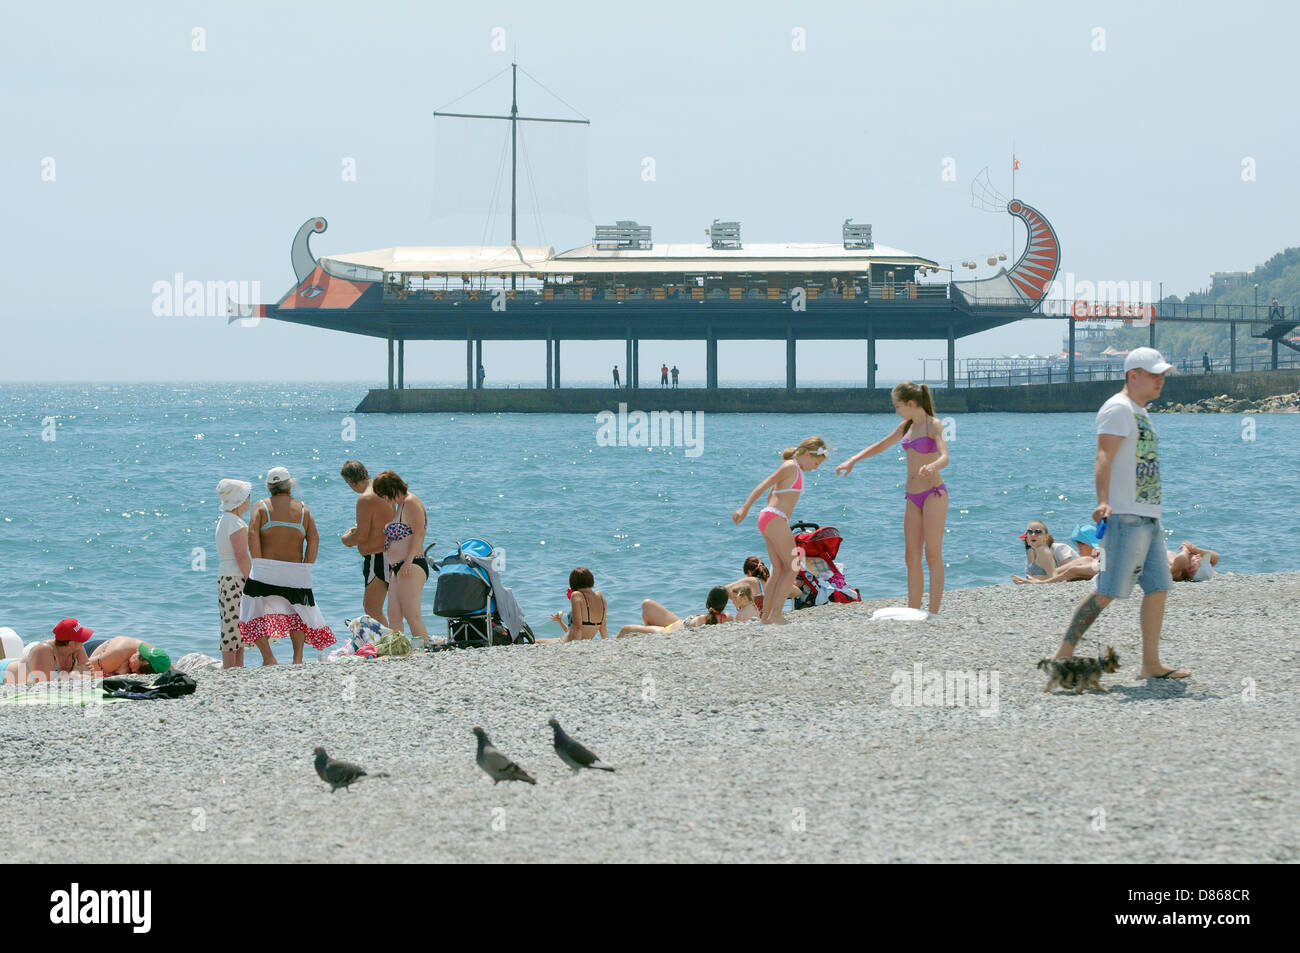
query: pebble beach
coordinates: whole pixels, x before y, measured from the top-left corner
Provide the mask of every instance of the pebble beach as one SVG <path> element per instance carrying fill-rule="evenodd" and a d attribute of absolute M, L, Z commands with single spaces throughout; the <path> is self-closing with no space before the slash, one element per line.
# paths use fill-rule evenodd
<path fill-rule="evenodd" d="M 1035 587 L 1004 585 L 948 592 L 941 615 L 922 622 L 870 621 L 871 612 L 897 599 L 801 610 L 785 628 L 746 623 L 612 641 L 460 651 L 374 661 L 200 672 L 196 694 L 177 700 L 72 706 L 10 702 L 52 689 L 38 686 L 0 690 L 5 741 L 0 750 L 0 823 L 9 862 L 95 862 L 130 855 L 136 862 L 839 862 L 1294 862 L 1300 859 L 1295 628 L 1291 609 L 1300 593 L 1300 573 L 1271 573 L 1176 585 L 1166 615 L 1162 659 L 1194 673 L 1182 682 L 1138 681 L 1138 599 L 1112 604 L 1092 631 L 1121 655 L 1121 671 L 1103 678 L 1108 694 L 1045 693 L 1036 661 L 1051 654 L 1088 582 Z M 493 783 L 474 762 L 474 724 L 537 779 L 537 784 Z M 314 746 L 388 776 L 332 793 L 311 768 Z M 618 771 L 570 773 L 551 749 L 550 715 Z M 975 671 L 983 693 L 911 691 L 907 680 L 928 672 Z"/>

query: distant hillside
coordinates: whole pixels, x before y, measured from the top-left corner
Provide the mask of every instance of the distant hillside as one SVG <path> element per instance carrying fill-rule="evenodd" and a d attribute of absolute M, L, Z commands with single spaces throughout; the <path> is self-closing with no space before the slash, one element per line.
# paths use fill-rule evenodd
<path fill-rule="evenodd" d="M 1253 270 L 1244 285 L 1238 287 L 1191 293 L 1184 297 L 1166 296 L 1165 302 L 1191 304 L 1253 304 L 1256 300 L 1255 283 L 1259 285 L 1257 301 L 1263 306 L 1275 296 L 1290 315 L 1300 304 L 1300 248 L 1287 248 Z M 1166 323 L 1157 327 L 1156 346 L 1171 360 L 1198 359 L 1205 350 L 1214 358 L 1226 358 L 1229 353 L 1229 325 L 1200 326 L 1177 323 Z M 1249 327 L 1239 326 L 1237 332 L 1237 357 L 1266 356 L 1272 351 L 1269 342 L 1249 337 Z M 1116 347 L 1123 351 L 1149 343 L 1149 331 L 1145 328 L 1116 330 Z"/>

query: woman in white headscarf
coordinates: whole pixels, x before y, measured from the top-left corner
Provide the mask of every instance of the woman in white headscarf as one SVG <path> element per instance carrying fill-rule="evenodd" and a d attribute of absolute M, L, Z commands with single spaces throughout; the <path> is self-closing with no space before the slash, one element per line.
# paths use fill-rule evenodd
<path fill-rule="evenodd" d="M 222 512 L 216 528 L 216 545 L 220 560 L 218 591 L 221 625 L 220 646 L 223 668 L 242 667 L 244 663 L 244 647 L 239 630 L 240 608 L 245 582 L 251 571 L 251 559 L 248 541 L 248 526 L 240 517 L 250 510 L 251 482 L 223 478 L 216 486 Z"/>

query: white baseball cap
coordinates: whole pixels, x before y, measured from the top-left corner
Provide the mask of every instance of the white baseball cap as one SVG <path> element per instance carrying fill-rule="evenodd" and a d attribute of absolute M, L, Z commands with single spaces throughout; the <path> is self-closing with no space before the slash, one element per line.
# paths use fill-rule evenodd
<path fill-rule="evenodd" d="M 291 483 L 292 479 L 289 472 L 285 467 L 278 466 L 270 469 L 267 474 L 266 479 L 267 484 Z"/>
<path fill-rule="evenodd" d="M 1133 369 L 1141 369 L 1153 374 L 1163 374 L 1173 368 L 1172 364 L 1165 361 L 1159 351 L 1150 347 L 1139 347 L 1129 352 L 1124 363 L 1124 369 L 1125 373 Z"/>

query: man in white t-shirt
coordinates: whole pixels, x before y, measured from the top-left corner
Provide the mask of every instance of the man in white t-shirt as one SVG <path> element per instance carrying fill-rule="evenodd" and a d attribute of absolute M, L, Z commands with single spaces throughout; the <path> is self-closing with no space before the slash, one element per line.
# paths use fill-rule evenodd
<path fill-rule="evenodd" d="M 1101 542 L 1100 570 L 1096 578 L 1096 590 L 1078 607 L 1055 658 L 1072 657 L 1077 643 L 1107 605 L 1116 598 L 1127 598 L 1135 582 L 1144 590 L 1141 608 L 1142 658 L 1139 678 L 1187 678 L 1190 672 L 1165 666 L 1159 660 L 1159 642 L 1167 594 L 1172 582 L 1160 518 L 1162 495 L 1157 436 L 1144 406 L 1161 394 L 1165 374 L 1173 367 L 1152 347 L 1131 350 L 1125 361 L 1125 387 L 1106 402 L 1097 415 L 1097 446 L 1095 480 L 1098 505 L 1092 514 L 1094 521 L 1108 520 Z"/>

